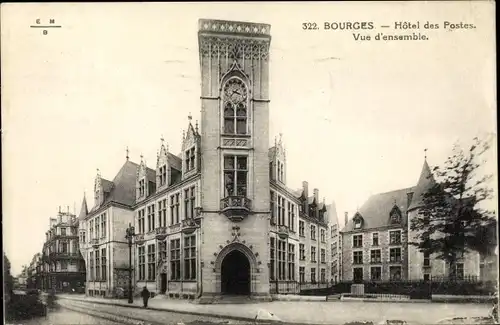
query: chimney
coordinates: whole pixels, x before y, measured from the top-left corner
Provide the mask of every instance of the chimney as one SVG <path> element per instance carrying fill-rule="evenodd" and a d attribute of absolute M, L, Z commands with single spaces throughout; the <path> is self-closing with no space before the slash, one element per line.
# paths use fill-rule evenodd
<path fill-rule="evenodd" d="M 411 204 L 411 200 L 412 202 L 414 192 L 408 192 L 407 195 L 407 207 L 406 207 L 408 210 Z"/>
<path fill-rule="evenodd" d="M 344 226 L 346 226 L 348 222 L 348 212 L 345 212 L 345 222 Z"/>
<path fill-rule="evenodd" d="M 309 206 L 308 199 L 309 195 L 308 190 L 308 183 L 307 181 L 303 181 L 303 190 L 305 198 L 305 202 L 304 213 L 307 215 L 309 215 Z"/>
<path fill-rule="evenodd" d="M 316 188 L 314 188 L 313 193 L 315 201 L 316 207 L 315 206 L 314 216 L 315 218 L 319 219 L 319 190 Z"/>

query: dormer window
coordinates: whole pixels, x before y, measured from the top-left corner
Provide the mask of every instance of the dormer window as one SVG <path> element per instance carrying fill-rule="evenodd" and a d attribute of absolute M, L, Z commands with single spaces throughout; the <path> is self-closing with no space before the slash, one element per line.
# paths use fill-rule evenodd
<path fill-rule="evenodd" d="M 390 213 L 390 223 L 393 224 L 400 224 L 401 222 L 401 212 L 399 208 L 395 205 L 392 209 Z"/>
<path fill-rule="evenodd" d="M 190 171 L 195 168 L 195 149 L 194 147 L 185 151 L 185 164 L 186 172 Z"/>
<path fill-rule="evenodd" d="M 354 228 L 356 229 L 360 229 L 362 225 L 362 224 L 361 220 L 357 219 L 359 220 L 355 220 L 354 223 Z"/>
<path fill-rule="evenodd" d="M 277 162 L 277 166 L 278 170 L 277 171 L 278 179 L 280 182 L 284 182 L 284 164 L 280 161 Z"/>
<path fill-rule="evenodd" d="M 145 196 L 145 179 L 141 179 L 139 182 L 139 197 L 141 197 Z"/>
<path fill-rule="evenodd" d="M 99 204 L 100 190 L 98 189 L 96 189 L 95 194 L 95 200 L 96 204 Z"/>
<path fill-rule="evenodd" d="M 159 168 L 159 180 L 160 186 L 162 186 L 166 184 L 167 175 L 167 171 L 166 170 L 167 166 L 165 165 L 164 165 Z"/>
<path fill-rule="evenodd" d="M 363 226 L 363 219 L 359 213 L 357 213 L 354 217 L 353 219 L 354 229 L 361 229 Z"/>

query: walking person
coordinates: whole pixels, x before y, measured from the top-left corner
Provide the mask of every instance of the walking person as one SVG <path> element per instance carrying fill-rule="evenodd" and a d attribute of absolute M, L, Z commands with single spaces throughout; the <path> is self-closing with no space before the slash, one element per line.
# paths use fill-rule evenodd
<path fill-rule="evenodd" d="M 147 288 L 145 285 L 142 290 L 141 295 L 143 299 L 144 308 L 147 308 L 148 306 L 148 300 L 150 297 L 150 293 Z"/>

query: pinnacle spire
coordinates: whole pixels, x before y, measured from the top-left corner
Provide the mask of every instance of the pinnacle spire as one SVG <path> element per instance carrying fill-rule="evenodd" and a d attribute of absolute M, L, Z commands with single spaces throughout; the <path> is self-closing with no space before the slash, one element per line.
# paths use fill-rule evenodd
<path fill-rule="evenodd" d="M 82 203 L 79 216 L 77 217 L 80 219 L 84 218 L 88 213 L 88 209 L 87 205 L 85 191 L 84 193 Z"/>
<path fill-rule="evenodd" d="M 127 145 L 126 150 L 126 159 L 128 162 L 129 158 L 129 148 Z"/>

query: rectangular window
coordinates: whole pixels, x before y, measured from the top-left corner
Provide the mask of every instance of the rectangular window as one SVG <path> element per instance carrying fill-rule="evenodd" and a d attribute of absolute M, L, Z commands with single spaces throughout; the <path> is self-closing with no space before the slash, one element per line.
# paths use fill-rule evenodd
<path fill-rule="evenodd" d="M 195 234 L 184 238 L 184 280 L 196 280 L 196 239 Z"/>
<path fill-rule="evenodd" d="M 312 283 L 316 283 L 316 268 L 311 268 L 311 272 L 310 277 L 311 275 L 311 281 Z"/>
<path fill-rule="evenodd" d="M 151 244 L 147 246 L 147 250 L 148 268 L 148 281 L 155 281 L 156 277 L 156 263 L 155 244 Z"/>
<path fill-rule="evenodd" d="M 99 250 L 96 250 L 95 253 L 95 257 L 96 273 L 95 271 L 96 277 L 96 281 L 100 281 L 101 280 L 100 263 L 101 263 L 100 259 Z"/>
<path fill-rule="evenodd" d="M 171 280 L 180 280 L 181 278 L 180 263 L 180 239 L 175 239 L 170 241 L 170 245 L 171 275 Z"/>
<path fill-rule="evenodd" d="M 372 236 L 372 246 L 378 246 L 379 244 L 379 242 L 378 233 L 373 233 Z"/>
<path fill-rule="evenodd" d="M 284 198 L 278 195 L 277 197 L 278 203 L 278 225 L 285 225 L 285 202 Z"/>
<path fill-rule="evenodd" d="M 316 247 L 312 246 L 311 249 L 311 262 L 316 262 Z"/>
<path fill-rule="evenodd" d="M 390 251 L 390 262 L 392 262 L 396 263 L 401 262 L 401 249 L 399 248 L 391 248 Z"/>
<path fill-rule="evenodd" d="M 292 206 L 290 202 L 287 202 L 287 219 L 288 225 L 291 230 L 292 226 L 291 228 L 292 219 Z"/>
<path fill-rule="evenodd" d="M 139 210 L 138 211 L 138 233 L 141 234 L 145 232 L 145 210 L 143 209 Z"/>
<path fill-rule="evenodd" d="M 138 256 L 139 274 L 139 279 L 140 281 L 144 281 L 146 277 L 145 270 L 145 246 L 142 246 L 138 247 Z"/>
<path fill-rule="evenodd" d="M 429 281 L 430 279 L 430 274 L 426 273 L 425 275 L 424 273 L 424 281 Z"/>
<path fill-rule="evenodd" d="M 63 260 L 60 262 L 61 270 L 67 270 L 68 267 L 67 262 L 68 261 Z"/>
<path fill-rule="evenodd" d="M 305 226 L 304 221 L 300 220 L 299 221 L 299 236 L 304 237 L 305 237 Z"/>
<path fill-rule="evenodd" d="M 393 281 L 401 280 L 401 266 L 390 266 L 389 270 L 390 276 L 390 280 L 395 280 Z"/>
<path fill-rule="evenodd" d="M 290 202 L 291 219 L 289 226 L 291 231 L 295 231 L 295 224 L 296 214 L 295 210 L 296 208 L 295 204 L 291 203 Z"/>
<path fill-rule="evenodd" d="M 175 194 L 175 224 L 181 223 L 180 222 L 180 193 L 176 193 L 178 194 Z"/>
<path fill-rule="evenodd" d="M 371 250 L 370 257 L 371 264 L 372 263 L 381 263 L 381 250 L 379 249 L 375 250 Z"/>
<path fill-rule="evenodd" d="M 224 181 L 225 197 L 232 196 L 240 196 L 247 197 L 247 174 L 248 170 L 247 165 L 247 156 L 224 156 Z"/>
<path fill-rule="evenodd" d="M 358 248 L 363 246 L 363 241 L 362 243 L 363 239 L 361 234 L 359 235 L 353 235 L 353 246 L 354 248 Z"/>
<path fill-rule="evenodd" d="M 357 251 L 353 252 L 353 264 L 363 264 L 363 252 L 361 251 Z"/>
<path fill-rule="evenodd" d="M 275 238 L 270 238 L 270 278 L 271 280 L 275 280 Z"/>
<path fill-rule="evenodd" d="M 66 228 L 61 228 L 61 234 L 62 236 L 66 236 Z"/>
<path fill-rule="evenodd" d="M 326 242 L 326 239 L 325 230 L 323 229 L 320 230 L 321 242 L 324 243 Z"/>
<path fill-rule="evenodd" d="M 320 279 L 321 283 L 326 283 L 326 269 L 322 268 L 320 271 L 321 273 L 320 277 L 321 277 Z"/>
<path fill-rule="evenodd" d="M 295 280 L 295 245 L 293 244 L 288 244 L 288 280 Z"/>
<path fill-rule="evenodd" d="M 145 179 L 141 179 L 139 182 L 139 196 L 140 198 L 144 196 L 145 196 Z"/>
<path fill-rule="evenodd" d="M 320 262 L 322 263 L 326 263 L 326 250 L 322 248 L 321 249 L 320 254 L 321 254 L 320 258 Z"/>
<path fill-rule="evenodd" d="M 278 240 L 278 280 L 286 280 L 285 268 L 286 266 L 286 242 L 281 240 Z"/>
<path fill-rule="evenodd" d="M 391 231 L 389 232 L 390 238 L 390 244 L 401 244 L 401 232 L 399 231 Z"/>
<path fill-rule="evenodd" d="M 167 211 L 166 204 L 166 199 L 164 199 L 158 202 L 158 217 L 159 227 L 166 227 L 166 215 Z"/>
<path fill-rule="evenodd" d="M 89 237 L 90 240 L 94 239 L 94 230 L 93 221 L 92 219 L 89 223 L 90 232 Z"/>
<path fill-rule="evenodd" d="M 104 214 L 101 215 L 101 236 L 102 238 L 106 238 L 107 221 L 107 217 L 105 212 Z"/>
<path fill-rule="evenodd" d="M 99 216 L 95 218 L 95 234 L 96 238 L 100 238 L 100 216 Z"/>
<path fill-rule="evenodd" d="M 301 243 L 299 245 L 299 259 L 302 261 L 306 259 L 305 254 L 305 245 Z"/>
<path fill-rule="evenodd" d="M 190 219 L 195 217 L 194 213 L 195 203 L 195 188 L 193 185 L 193 187 L 186 189 L 184 194 L 185 198 L 185 210 L 184 208 L 185 219 Z"/>
<path fill-rule="evenodd" d="M 353 280 L 356 282 L 362 281 L 363 279 L 363 268 L 361 267 L 357 267 L 353 269 Z"/>
<path fill-rule="evenodd" d="M 423 263 L 423 265 L 427 267 L 430 266 L 430 254 L 428 252 L 424 252 Z"/>
<path fill-rule="evenodd" d="M 311 239 L 314 240 L 316 240 L 316 229 L 315 225 L 311 225 L 310 228 Z"/>
<path fill-rule="evenodd" d="M 195 167 L 195 149 L 194 147 L 190 149 L 185 151 L 185 156 L 186 172 L 193 170 Z"/>
<path fill-rule="evenodd" d="M 107 280 L 107 259 L 106 248 L 103 248 L 101 251 L 101 260 L 102 276 L 102 280 L 105 281 Z"/>
<path fill-rule="evenodd" d="M 166 165 L 164 165 L 160 167 L 159 172 L 159 185 L 162 186 L 166 184 L 167 173 L 166 170 Z"/>
<path fill-rule="evenodd" d="M 155 227 L 155 205 L 153 204 L 147 207 L 148 232 L 150 232 L 154 231 Z"/>
<path fill-rule="evenodd" d="M 301 266 L 299 268 L 299 281 L 300 283 L 304 283 L 305 281 L 305 267 Z"/>
<path fill-rule="evenodd" d="M 270 191 L 270 207 L 271 221 L 271 225 L 275 225 L 276 223 L 275 216 L 276 218 L 275 211 L 275 193 L 272 191 Z"/>
<path fill-rule="evenodd" d="M 372 267 L 370 268 L 371 280 L 372 280 L 378 281 L 376 280 L 381 280 L 381 267 Z"/>

